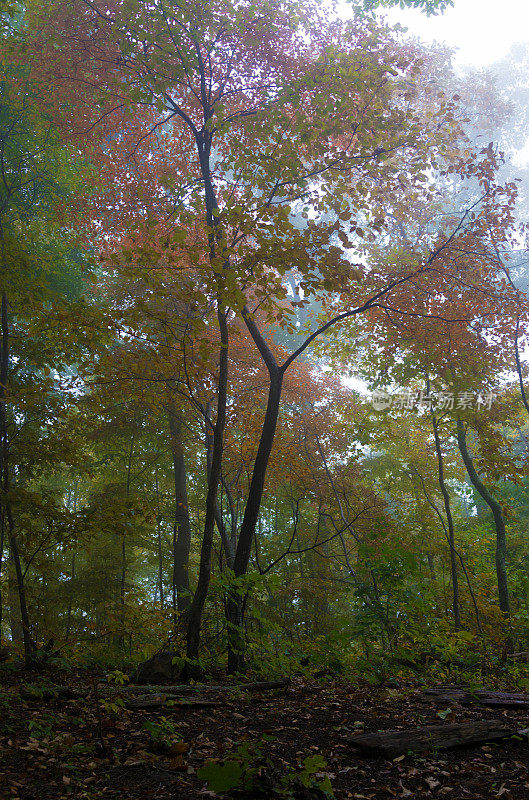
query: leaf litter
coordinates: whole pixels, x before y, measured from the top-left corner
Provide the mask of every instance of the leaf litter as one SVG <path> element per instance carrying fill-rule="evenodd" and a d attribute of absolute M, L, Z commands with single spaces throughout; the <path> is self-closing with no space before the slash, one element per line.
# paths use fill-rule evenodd
<path fill-rule="evenodd" d="M 527 735 L 510 737 L 498 742 L 445 751 L 403 754 L 395 758 L 367 757 L 355 751 L 347 741 L 350 737 L 387 731 L 409 731 L 442 724 L 437 703 L 419 702 L 419 690 L 410 685 L 399 691 L 341 681 L 322 683 L 306 679 L 295 680 L 284 690 L 231 694 L 219 704 L 203 708 L 172 705 L 156 708 L 107 710 L 100 697 L 99 710 L 92 695 L 67 700 L 56 696 L 31 700 L 21 696 L 16 676 L 2 677 L 8 685 L 0 685 L 0 797 L 4 800 L 122 800 L 141 797 L 147 800 L 191 800 L 223 796 L 211 791 L 198 774 L 206 763 L 226 763 L 244 745 L 250 773 L 259 752 L 274 767 L 268 796 L 290 796 L 281 783 L 281 776 L 295 776 L 289 784 L 292 797 L 313 800 L 329 796 L 302 785 L 303 767 L 314 756 L 319 756 L 316 780 L 328 780 L 336 800 L 406 798 L 480 798 L 525 799 L 529 794 L 529 749 Z M 502 719 L 520 729 L 528 727 L 523 710 L 479 707 L 462 707 L 454 704 L 445 724 Z M 75 688 L 89 688 L 93 677 L 80 673 L 67 679 Z M 48 683 L 64 686 L 65 678 L 60 674 L 45 677 Z M 262 797 L 257 791 L 233 796 Z"/>

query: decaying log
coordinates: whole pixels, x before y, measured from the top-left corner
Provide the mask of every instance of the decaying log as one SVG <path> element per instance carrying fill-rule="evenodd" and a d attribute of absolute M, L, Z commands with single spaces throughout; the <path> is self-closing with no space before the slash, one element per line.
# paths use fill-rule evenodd
<path fill-rule="evenodd" d="M 200 694 L 204 692 L 256 691 L 261 691 L 279 689 L 287 687 L 290 683 L 290 678 L 277 681 L 258 682 L 230 685 L 189 684 L 145 685 L 130 684 L 116 687 L 117 686 L 100 685 L 100 694 L 124 694 L 137 692 L 145 694 L 149 692 L 171 694 Z"/>
<path fill-rule="evenodd" d="M 214 685 L 202 684 L 190 685 L 186 684 L 178 685 L 139 685 L 133 684 L 118 686 L 103 684 L 98 684 L 98 696 L 103 697 L 114 697 L 138 694 L 144 697 L 164 694 L 169 699 L 177 699 L 184 695 L 198 696 L 204 693 L 248 691 L 264 691 L 285 688 L 290 684 L 289 678 L 278 681 L 259 682 L 231 685 Z M 27 689 L 21 686 L 20 693 L 25 699 L 36 700 L 47 700 L 59 698 L 72 699 L 84 699 L 94 692 L 92 688 L 78 688 L 56 685 L 43 687 Z"/>
<path fill-rule="evenodd" d="M 507 659 L 511 661 L 525 663 L 529 663 L 529 651 L 522 651 L 524 652 L 513 653 L 507 654 Z"/>
<path fill-rule="evenodd" d="M 480 689 L 472 690 L 461 687 L 434 687 L 426 689 L 419 695 L 418 699 L 424 702 L 435 702 L 444 704 L 457 703 L 464 705 L 480 705 L 492 707 L 510 707 L 524 709 L 529 708 L 529 694 L 521 692 L 509 692 Z"/>
<path fill-rule="evenodd" d="M 88 696 L 92 691 L 92 689 L 80 690 L 68 687 L 55 685 L 47 685 L 40 687 L 28 687 L 22 686 L 19 691 L 21 697 L 26 700 L 41 701 L 51 700 L 59 698 L 66 699 L 75 699 Z"/>
<path fill-rule="evenodd" d="M 415 730 L 388 731 L 356 735 L 347 739 L 348 743 L 366 755 L 379 755 L 393 757 L 410 752 L 420 752 L 429 750 L 446 749 L 493 741 L 501 739 L 519 733 L 516 726 L 510 725 L 501 720 L 489 720 L 460 724 L 446 724 L 431 726 Z"/>
<path fill-rule="evenodd" d="M 170 708 L 195 708 L 214 707 L 220 705 L 214 701 L 200 700 L 180 700 L 173 696 L 165 694 L 146 694 L 130 699 L 125 702 L 125 707 L 129 709 L 141 709 L 152 708 L 165 705 L 170 702 Z"/>

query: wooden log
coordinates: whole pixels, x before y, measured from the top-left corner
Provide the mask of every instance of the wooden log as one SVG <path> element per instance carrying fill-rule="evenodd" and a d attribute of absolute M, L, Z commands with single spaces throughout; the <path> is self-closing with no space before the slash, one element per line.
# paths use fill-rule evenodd
<path fill-rule="evenodd" d="M 199 694 L 203 692 L 257 691 L 265 691 L 286 688 L 290 683 L 290 678 L 277 681 L 268 681 L 229 685 L 190 684 L 152 685 L 129 684 L 122 686 L 118 686 L 100 685 L 99 692 L 101 695 L 106 694 L 122 694 L 138 692 L 145 694 L 151 692 L 157 693 L 186 694 Z"/>
<path fill-rule="evenodd" d="M 174 685 L 145 685 L 131 684 L 119 686 L 104 684 L 98 684 L 98 696 L 103 697 L 125 696 L 138 693 L 144 696 L 148 694 L 163 694 L 167 696 L 178 697 L 182 695 L 199 695 L 203 693 L 250 691 L 265 691 L 284 688 L 290 684 L 290 678 L 278 681 L 256 682 L 243 684 L 227 685 L 190 684 Z M 74 699 L 81 699 L 89 696 L 93 692 L 93 688 L 78 688 L 56 685 L 42 689 L 32 690 L 22 687 L 19 694 L 26 699 L 39 700 L 46 700 L 59 698 Z"/>
<path fill-rule="evenodd" d="M 162 706 L 167 706 L 169 702 L 171 708 L 208 708 L 220 705 L 214 701 L 196 700 L 181 700 L 170 695 L 162 694 L 147 694 L 125 701 L 125 707 L 129 709 L 141 709 L 152 708 Z"/>
<path fill-rule="evenodd" d="M 421 752 L 429 750 L 448 749 L 498 740 L 518 733 L 516 726 L 510 725 L 501 720 L 490 720 L 459 724 L 447 724 L 431 726 L 415 730 L 388 731 L 356 735 L 347 739 L 348 743 L 366 755 L 378 755 L 393 757 L 410 752 Z"/>
<path fill-rule="evenodd" d="M 506 659 L 516 662 L 529 663 L 529 651 L 523 651 L 521 652 L 508 654 Z"/>
<path fill-rule="evenodd" d="M 433 687 L 423 691 L 417 698 L 423 702 L 458 703 L 465 705 L 470 705 L 474 704 L 492 707 L 517 708 L 525 709 L 529 707 L 529 694 L 521 692 L 510 692 L 486 690 L 482 689 L 472 690 L 455 687 Z"/>
<path fill-rule="evenodd" d="M 66 699 L 74 699 L 87 696 L 92 690 L 78 690 L 67 687 L 54 685 L 39 687 L 31 687 L 21 686 L 19 691 L 20 695 L 23 699 L 37 701 L 45 701 L 59 698 Z"/>

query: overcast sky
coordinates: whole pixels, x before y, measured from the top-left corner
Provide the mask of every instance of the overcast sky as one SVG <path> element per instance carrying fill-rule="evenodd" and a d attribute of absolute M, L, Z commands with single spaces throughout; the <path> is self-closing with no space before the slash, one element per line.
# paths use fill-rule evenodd
<path fill-rule="evenodd" d="M 388 13 L 388 18 L 393 22 L 398 21 L 407 26 L 412 33 L 427 41 L 443 41 L 452 47 L 457 48 L 455 63 L 459 66 L 470 66 L 483 67 L 505 56 L 513 43 L 529 40 L 529 0 L 455 0 L 454 8 L 447 10 L 444 14 L 428 18 L 418 11 L 395 9 Z"/>

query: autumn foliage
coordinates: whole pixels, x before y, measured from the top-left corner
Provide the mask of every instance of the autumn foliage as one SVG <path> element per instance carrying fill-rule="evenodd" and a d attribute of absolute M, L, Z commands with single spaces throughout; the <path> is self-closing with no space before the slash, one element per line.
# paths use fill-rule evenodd
<path fill-rule="evenodd" d="M 23 15 L 7 14 L 2 56 L 0 231 L 3 260 L 0 371 L 1 538 L 0 543 L 1 635 L 23 645 L 27 664 L 35 663 L 43 641 L 55 636 L 68 653 L 93 652 L 137 660 L 169 640 L 182 678 L 198 678 L 207 664 L 226 664 L 231 672 L 300 667 L 307 662 L 376 671 L 425 651 L 436 656 L 466 648 L 487 663 L 529 643 L 525 581 L 527 406 L 523 357 L 529 318 L 519 267 L 527 229 L 516 219 L 517 182 L 499 180 L 504 156 L 488 136 L 491 124 L 508 113 L 488 85 L 460 86 L 442 52 L 420 46 L 365 13 L 345 22 L 316 3 L 214 0 L 181 4 L 135 0 L 55 0 L 50 4 L 27 3 Z M 388 390 L 386 409 L 373 408 L 371 392 Z"/>

